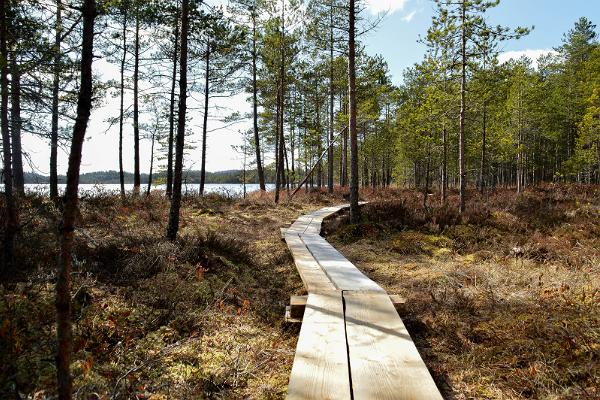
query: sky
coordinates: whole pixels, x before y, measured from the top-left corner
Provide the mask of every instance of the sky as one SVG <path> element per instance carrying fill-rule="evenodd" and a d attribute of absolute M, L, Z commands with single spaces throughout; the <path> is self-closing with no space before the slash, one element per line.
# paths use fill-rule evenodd
<path fill-rule="evenodd" d="M 560 43 L 564 33 L 571 29 L 579 17 L 585 16 L 600 26 L 600 0 L 503 0 L 499 6 L 489 12 L 488 22 L 495 25 L 535 27 L 529 35 L 520 39 L 502 43 L 500 60 L 505 61 L 512 57 L 517 58 L 524 54 L 533 59 L 549 52 Z M 419 37 L 425 36 L 434 12 L 434 3 L 430 0 L 365 0 L 367 17 L 383 12 L 387 13 L 376 29 L 360 38 L 370 55 L 380 54 L 387 60 L 394 84 L 402 83 L 403 70 L 422 60 L 426 47 L 418 42 Z M 86 140 L 83 150 L 81 171 L 118 170 L 118 125 L 107 131 L 106 118 L 118 115 L 118 99 L 107 98 L 104 105 L 92 112 Z M 208 123 L 210 132 L 207 142 L 207 171 L 215 171 L 242 168 L 242 157 L 231 146 L 241 144 L 238 130 L 247 128 L 247 123 L 218 130 L 220 124 L 216 119 Z M 23 138 L 23 146 L 37 172 L 47 175 L 49 154 L 47 142 L 28 135 Z M 201 116 L 198 111 L 190 110 L 192 131 L 196 132 L 185 141 L 194 141 L 199 147 L 189 152 L 186 168 L 197 169 L 200 160 L 199 137 Z M 126 171 L 133 171 L 133 146 L 131 126 L 126 126 L 126 136 L 124 140 L 124 166 Z M 220 103 L 231 111 L 250 112 L 250 106 L 245 95 L 240 95 Z M 102 60 L 95 61 L 94 70 L 105 78 L 116 78 L 119 70 Z M 143 140 L 141 144 L 141 170 L 145 173 L 149 166 L 150 140 Z M 68 156 L 64 148 L 59 153 L 59 173 L 65 174 Z M 27 171 L 33 170 L 29 164 Z M 220 0 L 206 0 L 215 2 Z"/>

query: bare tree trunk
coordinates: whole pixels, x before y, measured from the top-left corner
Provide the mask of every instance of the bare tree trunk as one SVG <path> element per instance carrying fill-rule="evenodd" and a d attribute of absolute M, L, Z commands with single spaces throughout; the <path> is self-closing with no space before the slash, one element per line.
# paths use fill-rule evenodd
<path fill-rule="evenodd" d="M 21 112 L 21 97 L 20 74 L 16 59 L 16 50 L 11 60 L 11 140 L 12 150 L 13 178 L 14 190 L 19 194 L 24 194 L 24 178 L 23 161 L 21 139 L 21 129 L 22 125 Z"/>
<path fill-rule="evenodd" d="M 5 215 L 2 217 L 5 223 L 4 244 L 4 256 L 3 260 L 5 273 L 14 267 L 14 238 L 18 225 L 18 216 L 13 191 L 13 184 L 10 135 L 9 129 L 8 112 L 8 99 L 9 95 L 8 82 L 8 66 L 5 61 L 0 64 L 0 127 L 2 135 L 3 153 L 3 173 L 5 205 Z M 7 39 L 7 13 L 8 3 L 3 1 L 0 5 L 0 57 L 4 60 L 8 60 Z"/>
<path fill-rule="evenodd" d="M 276 104 L 275 127 L 275 165 L 275 191 L 274 200 L 276 204 L 279 202 L 281 178 L 280 180 L 280 165 L 279 160 L 280 152 L 279 154 L 280 138 L 279 132 L 280 106 L 280 89 L 278 86 L 276 97 Z"/>
<path fill-rule="evenodd" d="M 205 76 L 204 99 L 204 113 L 203 120 L 202 143 L 201 166 L 200 186 L 199 190 L 199 194 L 204 195 L 206 157 L 207 147 L 206 143 L 207 137 L 208 109 L 209 111 L 209 95 L 210 73 L 210 43 L 208 40 L 207 42 L 205 58 Z"/>
<path fill-rule="evenodd" d="M 278 166 L 278 172 L 276 198 L 276 204 L 279 200 L 279 192 L 281 185 L 285 184 L 284 159 L 285 154 L 284 147 L 285 149 L 284 128 L 284 100 L 283 77 L 282 75 L 280 92 L 279 99 L 279 110 L 278 129 L 279 141 L 277 162 Z"/>
<path fill-rule="evenodd" d="M 170 99 L 169 110 L 169 130 L 168 143 L 167 166 L 167 181 L 166 194 L 169 198 L 172 196 L 173 188 L 173 153 L 175 110 L 175 92 L 177 80 L 177 67 L 178 63 L 177 60 L 178 52 L 179 30 L 179 18 L 177 15 L 175 18 L 174 43 L 173 62 L 172 73 Z"/>
<path fill-rule="evenodd" d="M 462 213 L 465 211 L 466 181 L 465 158 L 465 124 L 466 102 L 466 64 L 467 60 L 466 51 L 466 12 L 466 4 L 463 0 L 461 11 L 461 74 L 460 97 L 459 137 L 459 212 Z"/>
<path fill-rule="evenodd" d="M 255 148 L 256 154 L 257 174 L 258 174 L 260 190 L 265 191 L 266 189 L 264 171 L 261 158 L 260 141 L 258 123 L 258 104 L 257 73 L 257 53 L 256 44 L 257 40 L 256 25 L 256 17 L 255 2 L 252 11 L 252 27 L 253 31 L 252 42 L 252 80 L 253 102 L 253 124 Z"/>
<path fill-rule="evenodd" d="M 480 177 L 480 192 L 482 196 L 485 192 L 486 178 L 486 174 L 485 170 L 486 166 L 486 151 L 487 117 L 487 105 L 484 101 L 483 110 L 482 145 L 481 154 Z"/>
<path fill-rule="evenodd" d="M 149 196 L 151 191 L 151 187 L 153 182 L 153 167 L 154 155 L 155 135 L 156 131 L 152 131 L 151 144 L 150 164 L 148 182 L 146 195 Z"/>
<path fill-rule="evenodd" d="M 56 288 L 57 334 L 58 345 L 56 362 L 57 368 L 58 395 L 61 400 L 72 399 L 72 382 L 70 369 L 72 346 L 71 303 L 71 286 L 72 252 L 75 224 L 78 211 L 78 188 L 82 149 L 91 110 L 92 96 L 92 72 L 94 29 L 94 22 L 96 15 L 96 0 L 85 0 L 83 6 L 83 27 L 81 65 L 81 81 L 77 107 L 77 116 L 73 130 L 73 134 L 69 159 L 63 214 L 59 231 L 60 247 Z"/>
<path fill-rule="evenodd" d="M 443 149 L 442 172 L 442 204 L 445 204 L 447 200 L 448 178 L 447 169 L 447 152 L 448 148 L 447 139 L 447 129 L 444 125 L 443 130 Z"/>
<path fill-rule="evenodd" d="M 133 120 L 134 142 L 134 186 L 133 190 L 134 194 L 139 194 L 141 185 L 140 172 L 140 152 L 139 113 L 139 61 L 140 53 L 139 55 L 140 46 L 139 42 L 140 38 L 140 19 L 139 12 L 140 14 L 139 6 L 136 6 L 135 11 L 135 31 L 134 54 L 133 92 Z"/>
<path fill-rule="evenodd" d="M 56 0 L 56 16 L 55 29 L 54 56 L 53 77 L 52 94 L 52 110 L 51 133 L 50 158 L 50 197 L 54 200 L 58 200 L 58 181 L 57 162 L 59 118 L 59 90 L 61 65 L 61 44 L 62 22 L 62 7 L 61 0 Z"/>
<path fill-rule="evenodd" d="M 334 54 L 333 17 L 333 2 L 330 6 L 330 48 L 329 89 L 329 126 L 328 149 L 328 193 L 333 193 L 334 185 L 334 178 L 333 174 L 334 160 L 333 142 L 334 138 L 334 66 L 333 68 Z"/>
<path fill-rule="evenodd" d="M 348 49 L 348 63 L 349 85 L 349 124 L 350 146 L 350 218 L 353 223 L 357 223 L 360 219 L 360 210 L 358 206 L 359 196 L 358 155 L 357 124 L 356 84 L 355 51 L 355 0 L 349 0 L 349 26 Z"/>
<path fill-rule="evenodd" d="M 124 82 L 125 66 L 127 51 L 127 43 L 126 39 L 127 31 L 127 12 L 124 8 L 123 15 L 122 38 L 122 55 L 120 67 L 120 103 L 119 126 L 119 147 L 118 151 L 119 159 L 119 171 L 120 193 L 123 198 L 125 195 L 125 186 L 123 160 L 123 140 L 124 118 Z"/>
<path fill-rule="evenodd" d="M 171 199 L 171 205 L 166 236 L 168 240 L 174 241 L 176 239 L 179 226 L 179 214 L 181 202 L 182 171 L 183 167 L 184 140 L 185 132 L 186 105 L 187 89 L 187 59 L 189 0 L 182 0 L 181 35 L 180 62 L 179 98 L 178 121 L 175 153 L 175 163 L 173 187 L 173 193 Z"/>
<path fill-rule="evenodd" d="M 429 191 L 430 179 L 430 175 L 431 153 L 431 144 L 428 144 L 428 150 L 426 167 L 425 176 L 425 182 L 423 194 L 423 206 L 426 210 L 427 208 L 427 202 Z"/>
<path fill-rule="evenodd" d="M 278 108 L 279 112 L 278 127 L 277 127 L 279 138 L 279 144 L 277 161 L 279 174 L 276 180 L 276 186 L 275 203 L 279 203 L 279 194 L 280 186 L 284 181 L 284 148 L 285 144 L 284 135 L 284 115 L 285 93 L 285 15 L 285 0 L 282 0 L 282 5 L 281 20 L 282 24 L 281 41 L 280 79 L 279 96 L 278 102 L 279 106 Z"/>
<path fill-rule="evenodd" d="M 318 75 L 315 81 L 315 99 L 316 121 L 315 125 L 318 139 L 317 144 L 317 154 L 321 154 L 323 151 L 322 144 L 321 121 L 321 115 L 319 96 L 319 90 L 320 92 L 319 83 L 320 78 Z M 320 189 L 323 185 L 323 175 L 322 160 L 317 161 L 317 188 Z"/>

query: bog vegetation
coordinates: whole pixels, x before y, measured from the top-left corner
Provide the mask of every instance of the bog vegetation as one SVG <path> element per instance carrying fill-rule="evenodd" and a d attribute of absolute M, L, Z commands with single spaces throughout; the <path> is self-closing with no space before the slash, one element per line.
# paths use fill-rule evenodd
<path fill-rule="evenodd" d="M 488 22 L 490 9 L 501 5 L 499 0 L 435 0 L 431 26 L 420 40 L 428 46 L 423 60 L 406 70 L 401 84 L 393 84 L 386 60 L 367 51 L 360 41 L 384 16 L 369 18 L 361 0 L 232 0 L 220 7 L 196 0 L 8 0 L 0 2 L 0 129 L 2 136 L 2 267 L 0 396 L 114 398 L 149 397 L 282 398 L 293 351 L 293 328 L 280 326 L 285 296 L 302 290 L 290 259 L 278 238 L 278 226 L 319 205 L 350 201 L 349 218 L 332 237 L 375 279 L 411 298 L 407 320 L 438 383 L 449 396 L 485 398 L 577 398 L 598 396 L 598 185 L 600 181 L 600 47 L 594 22 L 582 16 L 550 53 L 538 59 L 499 60 L 500 43 L 530 34 L 535 27 L 495 26 Z M 116 135 L 117 174 L 93 173 L 120 182 L 120 193 L 79 196 L 81 162 L 90 116 L 105 104 L 118 105 L 118 114 L 102 117 Z M 209 139 L 215 119 L 224 130 L 241 125 L 243 171 L 211 175 L 206 169 Z M 49 196 L 25 192 L 28 156 L 21 143 L 26 134 L 48 141 L 48 165 L 30 167 L 49 171 Z M 262 191 L 242 200 L 205 195 L 204 186 L 214 178 L 258 183 Z M 245 96 L 252 108 L 248 115 L 222 106 L 234 96 Z M 197 197 L 181 193 L 187 178 L 200 184 Z M 58 150 L 68 149 L 68 170 L 59 172 Z M 108 65 L 118 73 L 100 79 L 96 69 Z M 359 195 L 374 202 L 360 212 Z M 189 141 L 196 127 L 202 136 L 199 144 Z M 153 183 L 165 183 L 165 191 L 150 192 Z M 124 160 L 132 158 L 133 173 L 124 171 Z M 142 159 L 150 159 L 149 171 L 141 171 Z M 141 141 L 150 143 L 150 152 L 143 155 Z M 127 149 L 123 139 L 132 136 L 133 146 Z M 271 181 L 276 186 L 271 194 L 264 190 Z M 132 179 L 133 192 L 124 190 Z"/>

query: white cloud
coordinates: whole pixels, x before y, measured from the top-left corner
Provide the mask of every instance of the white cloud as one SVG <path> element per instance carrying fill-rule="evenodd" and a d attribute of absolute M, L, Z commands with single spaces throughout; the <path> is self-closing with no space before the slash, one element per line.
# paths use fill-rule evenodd
<path fill-rule="evenodd" d="M 408 23 L 410 23 L 416 14 L 418 12 L 415 10 L 411 12 L 402 17 L 402 20 Z"/>
<path fill-rule="evenodd" d="M 403 9 L 407 0 L 366 0 L 367 8 L 371 13 L 375 15 L 383 12 L 387 12 L 390 14 Z"/>
<path fill-rule="evenodd" d="M 537 63 L 539 58 L 546 55 L 551 54 L 558 54 L 552 49 L 525 49 L 527 50 L 510 51 L 504 52 L 499 54 L 498 59 L 500 63 L 504 63 L 510 60 L 519 60 L 523 55 L 527 57 L 533 61 L 533 66 L 537 69 Z"/>

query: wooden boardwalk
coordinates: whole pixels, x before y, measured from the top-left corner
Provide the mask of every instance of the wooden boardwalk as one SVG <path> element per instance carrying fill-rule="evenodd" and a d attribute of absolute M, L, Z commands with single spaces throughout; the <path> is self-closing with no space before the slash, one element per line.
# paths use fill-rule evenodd
<path fill-rule="evenodd" d="M 308 291 L 297 347 L 288 388 L 287 399 L 352 399 L 356 400 L 371 399 L 436 400 L 442 397 L 386 291 L 361 272 L 320 235 L 322 220 L 348 206 L 327 207 L 300 217 L 287 229 L 281 231 L 292 254 L 299 273 Z"/>

